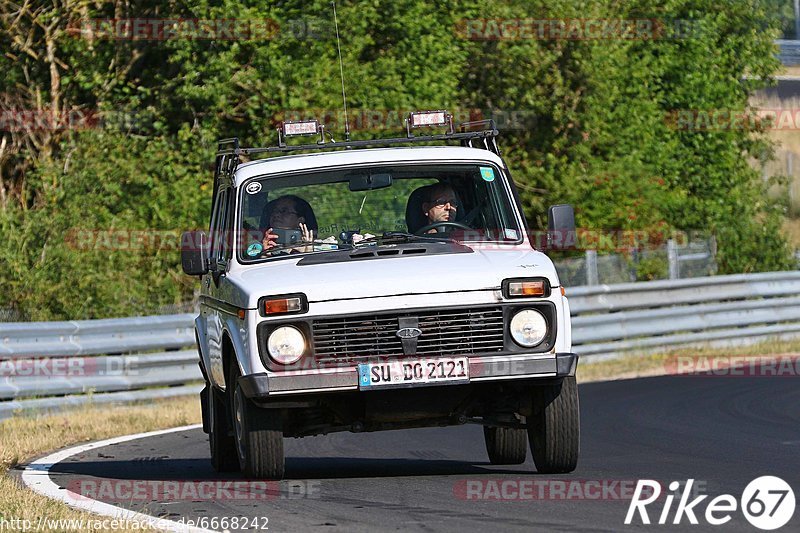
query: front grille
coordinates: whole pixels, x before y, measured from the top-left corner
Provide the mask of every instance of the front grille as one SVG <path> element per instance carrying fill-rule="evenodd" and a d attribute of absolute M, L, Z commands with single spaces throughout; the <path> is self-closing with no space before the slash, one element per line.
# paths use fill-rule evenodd
<path fill-rule="evenodd" d="M 401 313 L 351 316 L 312 320 L 312 326 L 315 352 L 317 361 L 357 361 L 375 358 L 404 355 L 401 339 L 395 335 L 400 328 L 399 317 L 416 317 L 422 334 L 417 338 L 416 355 L 466 355 L 502 351 L 504 347 L 504 332 L 503 311 L 501 307 L 471 309 L 450 309 Z"/>

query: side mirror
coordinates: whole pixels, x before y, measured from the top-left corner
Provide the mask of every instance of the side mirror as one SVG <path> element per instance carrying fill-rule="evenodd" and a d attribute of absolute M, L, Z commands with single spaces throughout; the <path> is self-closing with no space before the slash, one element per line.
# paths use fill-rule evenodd
<path fill-rule="evenodd" d="M 574 248 L 576 244 L 576 232 L 573 206 L 566 204 L 551 206 L 548 211 L 548 249 L 563 250 Z"/>
<path fill-rule="evenodd" d="M 206 274 L 209 270 L 208 255 L 209 257 L 209 243 L 208 236 L 205 231 L 199 230 L 184 232 L 181 237 L 181 262 L 184 273 L 188 275 L 195 275 L 200 276 Z"/>

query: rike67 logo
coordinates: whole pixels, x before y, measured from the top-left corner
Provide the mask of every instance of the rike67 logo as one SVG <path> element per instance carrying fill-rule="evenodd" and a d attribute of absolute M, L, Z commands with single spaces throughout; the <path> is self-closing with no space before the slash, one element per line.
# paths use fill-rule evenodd
<path fill-rule="evenodd" d="M 701 513 L 702 504 L 709 495 L 699 495 L 690 500 L 694 479 L 689 479 L 683 486 L 682 492 L 678 493 L 682 484 L 677 481 L 671 482 L 668 487 L 669 491 L 663 499 L 663 506 L 657 516 L 657 524 L 680 524 L 684 518 L 691 524 L 695 525 L 699 524 L 698 517 L 704 518 L 706 523 L 716 526 L 727 524 L 739 508 L 749 523 L 761 530 L 775 530 L 787 524 L 791 519 L 795 510 L 795 495 L 790 485 L 780 478 L 773 476 L 762 476 L 751 481 L 744 490 L 739 500 L 727 493 L 715 497 L 706 503 L 704 513 Z M 642 524 L 651 524 L 651 519 L 647 507 L 661 498 L 662 490 L 660 483 L 654 480 L 638 480 L 624 523 L 628 525 L 634 523 L 637 514 Z M 673 514 L 672 507 L 677 496 L 678 501 Z M 658 511 L 655 504 L 650 511 Z"/>

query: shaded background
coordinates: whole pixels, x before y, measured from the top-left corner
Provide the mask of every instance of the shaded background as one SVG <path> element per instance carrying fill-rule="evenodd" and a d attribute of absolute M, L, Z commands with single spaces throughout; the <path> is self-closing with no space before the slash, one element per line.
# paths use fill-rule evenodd
<path fill-rule="evenodd" d="M 794 27 L 791 3 L 759 0 L 730 3 L 694 0 L 612 2 L 526 1 L 373 1 L 337 3 L 353 139 L 399 134 L 403 115 L 414 109 L 452 109 L 458 118 L 497 118 L 503 134 L 500 140 L 532 227 L 542 227 L 548 204 L 573 203 L 579 227 L 598 232 L 641 230 L 647 237 L 616 253 L 627 264 L 664 245 L 664 236 L 683 230 L 714 239 L 715 271 L 721 273 L 794 269 L 793 251 L 784 228 L 792 229 L 787 172 L 776 164 L 770 123 L 755 118 L 738 127 L 698 120 L 710 113 L 753 116 L 752 98 L 781 70 L 774 41 Z M 0 0 L 0 253 L 0 304 L 7 316 L 32 320 L 118 316 L 177 311 L 191 306 L 195 281 L 179 271 L 178 232 L 207 225 L 216 138 L 240 136 L 245 144 L 275 144 L 274 129 L 282 119 L 321 116 L 336 137 L 342 132 L 341 89 L 330 2 L 113 2 L 65 1 L 20 3 Z M 651 20 L 657 30 L 650 36 L 519 38 L 505 29 L 528 20 Z M 136 39 L 103 31 L 102 20 L 173 19 L 232 20 L 249 31 L 207 38 L 184 34 L 156 40 Z M 666 264 L 655 255 L 651 265 L 633 270 L 636 280 L 663 276 Z M 698 118 L 687 125 L 676 120 L 676 115 Z"/>

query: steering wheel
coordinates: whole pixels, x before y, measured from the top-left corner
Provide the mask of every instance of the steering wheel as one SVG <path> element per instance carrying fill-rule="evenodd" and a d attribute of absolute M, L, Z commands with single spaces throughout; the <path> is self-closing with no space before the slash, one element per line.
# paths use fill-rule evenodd
<path fill-rule="evenodd" d="M 439 227 L 447 226 L 461 229 L 466 230 L 472 230 L 472 228 L 466 225 L 459 222 L 441 221 L 426 225 L 418 229 L 415 233 L 415 235 L 421 235 L 432 229 Z"/>

